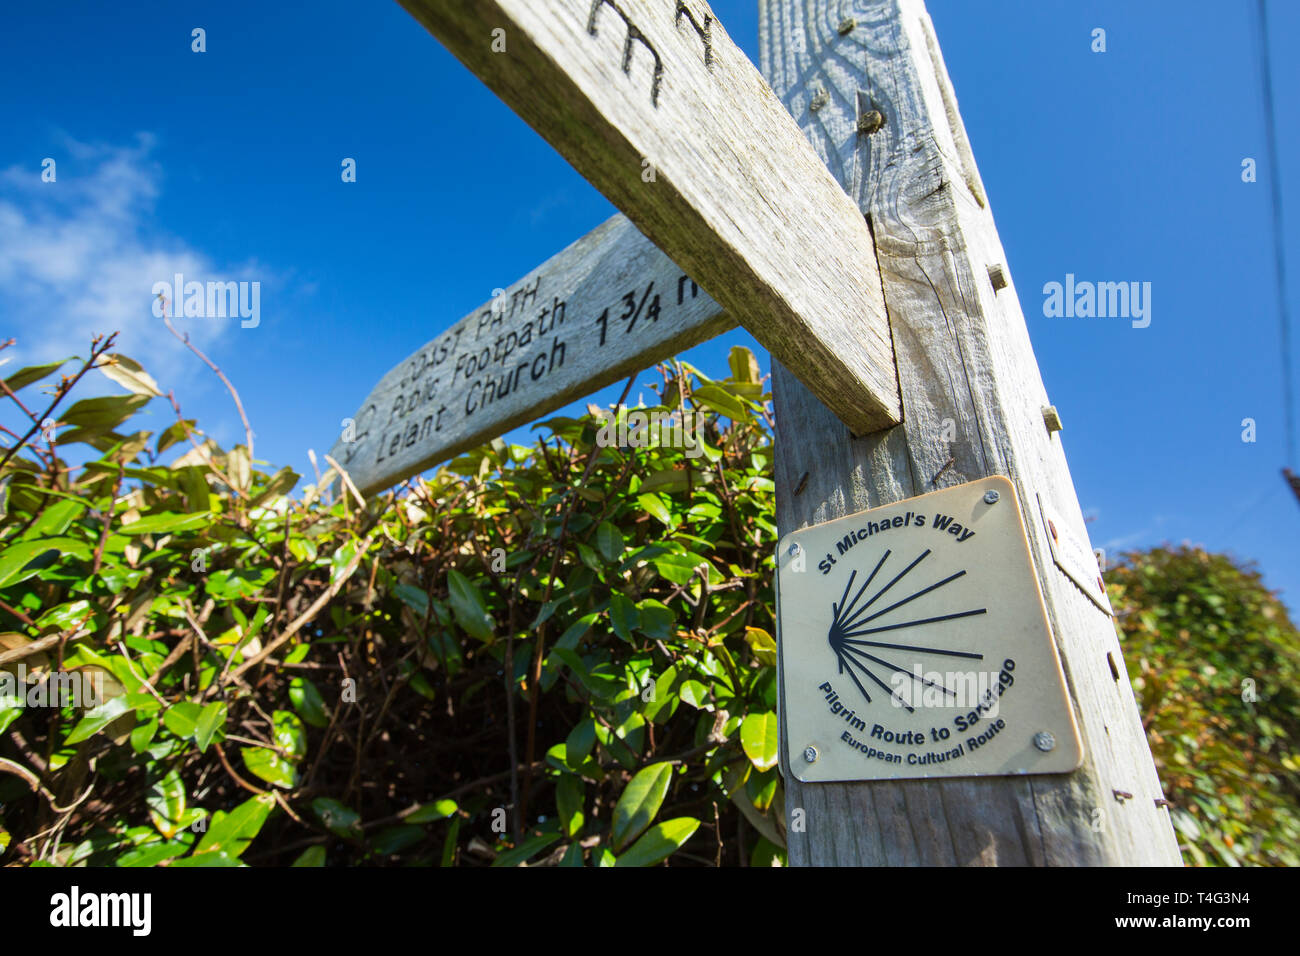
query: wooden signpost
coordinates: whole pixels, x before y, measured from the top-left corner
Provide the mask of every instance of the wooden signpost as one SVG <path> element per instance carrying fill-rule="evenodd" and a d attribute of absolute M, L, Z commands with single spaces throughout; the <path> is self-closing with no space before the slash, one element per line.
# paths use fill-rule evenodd
<path fill-rule="evenodd" d="M 903 426 L 856 438 L 789 370 L 773 360 L 778 526 L 781 533 L 994 474 L 1010 478 L 1024 514 L 1028 543 L 1079 726 L 1084 752 L 1081 767 L 1066 774 L 810 784 L 785 776 L 787 809 L 802 808 L 807 830 L 789 834 L 790 861 L 796 865 L 1181 865 L 1177 843 L 1123 662 L 1113 621 L 1053 560 L 1040 501 L 1046 502 L 1073 538 L 1087 542 L 1086 529 L 1017 297 L 929 16 L 920 0 L 857 0 L 851 28 L 822 5 L 801 0 L 765 0 L 760 7 L 760 49 L 764 73 L 830 169 L 843 170 L 842 184 L 871 220 L 893 335 L 904 408 Z M 862 135 L 857 122 L 864 102 L 887 118 L 877 133 Z"/>
<path fill-rule="evenodd" d="M 403 0 L 403 6 L 628 216 L 641 231 L 792 370 L 858 434 L 878 430 L 901 420 L 891 342 L 869 230 L 857 208 L 812 150 L 787 111 L 702 1 L 688 0 Z"/>
<path fill-rule="evenodd" d="M 625 212 L 510 287 L 384 376 L 334 453 L 363 488 L 375 490 L 739 322 L 773 353 L 779 531 L 813 543 L 830 540 L 819 525 L 892 503 L 890 528 L 916 524 L 910 499 L 951 488 L 967 514 L 959 534 L 995 534 L 995 553 L 1021 568 L 1008 579 L 1041 674 L 1025 692 L 1069 746 L 1029 767 L 1023 745 L 971 771 L 921 779 L 864 779 L 842 758 L 828 772 L 791 771 L 790 687 L 783 692 L 782 753 L 790 862 L 796 865 L 1178 865 L 1179 854 L 1104 596 L 1092 593 L 1086 531 L 1010 275 L 923 0 L 761 0 L 761 53 L 766 85 L 699 0 L 402 0 L 407 9 Z M 835 642 L 855 642 L 869 609 L 826 585 Z M 979 531 L 981 510 L 999 487 L 1016 505 Z M 782 593 L 805 593 L 790 553 L 779 557 Z M 970 587 L 952 589 L 963 608 L 919 621 L 979 614 Z M 778 639 L 783 674 L 801 672 L 786 640 Z M 870 614 L 879 615 L 934 589 L 925 587 Z M 938 562 L 950 581 L 966 564 Z M 900 631 L 918 622 L 875 625 Z M 1058 745 L 1038 735 L 1043 754 Z"/>
<path fill-rule="evenodd" d="M 364 495 L 377 491 L 710 338 L 736 325 L 708 295 L 622 216 L 614 217 L 499 293 L 397 365 L 373 388 L 331 452 Z"/>

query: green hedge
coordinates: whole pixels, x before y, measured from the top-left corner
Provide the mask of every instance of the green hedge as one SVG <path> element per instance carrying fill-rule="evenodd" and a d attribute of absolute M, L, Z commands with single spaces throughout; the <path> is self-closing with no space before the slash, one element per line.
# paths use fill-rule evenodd
<path fill-rule="evenodd" d="M 332 470 L 304 485 L 290 470 L 265 471 L 243 445 L 225 452 L 181 415 L 158 435 L 127 427 L 144 404 L 166 409 L 169 399 L 134 361 L 110 354 L 111 338 L 96 343 L 88 360 L 21 370 L 4 381 L 19 419 L 0 467 L 0 668 L 12 676 L 0 685 L 0 862 L 36 865 L 651 865 L 769 865 L 785 862 L 784 794 L 776 764 L 775 678 L 771 578 L 775 540 L 770 405 L 753 355 L 733 349 L 730 376 L 716 382 L 684 363 L 662 368 L 655 411 L 687 410 L 703 419 L 703 454 L 676 447 L 607 447 L 595 415 L 547 420 L 531 449 L 496 441 L 368 502 L 342 492 Z M 1111 576 L 1129 658 L 1188 858 L 1196 863 L 1295 862 L 1297 802 L 1294 758 L 1296 633 L 1279 604 L 1225 559 L 1195 553 L 1137 554 Z M 51 673 L 85 675 L 107 699 L 32 707 Z M 72 384 L 102 371 L 129 393 L 66 403 Z M 1240 701 L 1241 676 L 1256 679 L 1258 703 Z"/>
<path fill-rule="evenodd" d="M 1118 608 L 1123 651 L 1141 705 L 1143 719 L 1187 862 L 1198 865 L 1300 865 L 1300 660 L 1300 637 L 1279 600 L 1262 585 L 1258 572 L 1224 556 L 1185 546 L 1131 554 L 1107 576 L 1112 598 Z"/>

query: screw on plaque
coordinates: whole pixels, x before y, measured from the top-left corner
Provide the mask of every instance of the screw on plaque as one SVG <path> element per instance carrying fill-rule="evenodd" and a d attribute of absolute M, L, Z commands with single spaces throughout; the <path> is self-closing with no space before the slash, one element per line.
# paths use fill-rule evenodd
<path fill-rule="evenodd" d="M 792 557 L 796 555 L 801 551 L 801 545 L 797 542 L 793 542 L 790 546 L 788 550 L 788 554 Z"/>
<path fill-rule="evenodd" d="M 988 504 L 995 504 L 1000 498 L 999 492 L 993 489 L 989 489 L 985 493 L 983 497 L 984 502 Z"/>
<path fill-rule="evenodd" d="M 811 763 L 815 762 L 818 758 L 819 754 L 815 747 L 810 745 L 803 750 L 803 755 L 806 762 Z"/>
<path fill-rule="evenodd" d="M 1040 731 L 1034 735 L 1033 741 L 1036 748 L 1043 752 L 1048 752 L 1054 749 L 1056 744 L 1054 736 L 1050 732 L 1044 731 Z"/>

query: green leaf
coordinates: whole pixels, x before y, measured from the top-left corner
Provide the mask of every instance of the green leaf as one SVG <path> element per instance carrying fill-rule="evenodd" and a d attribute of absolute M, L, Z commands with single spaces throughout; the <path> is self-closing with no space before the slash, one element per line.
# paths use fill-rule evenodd
<path fill-rule="evenodd" d="M 450 867 L 454 862 L 458 845 L 458 838 L 462 819 L 458 816 L 453 818 L 445 838 L 440 863 L 441 867 Z"/>
<path fill-rule="evenodd" d="M 418 824 L 434 822 L 456 814 L 459 808 L 455 800 L 447 799 L 440 799 L 431 804 L 423 805 L 405 818 L 408 823 Z"/>
<path fill-rule="evenodd" d="M 216 733 L 223 727 L 226 719 L 226 703 L 218 701 L 209 704 L 203 708 L 195 723 L 195 741 L 200 751 L 204 753 Z"/>
<path fill-rule="evenodd" d="M 168 842 L 155 843 L 126 852 L 116 858 L 114 865 L 118 867 L 153 867 L 164 861 L 172 859 L 185 853 L 189 847 L 184 843 L 177 841 L 166 841 Z"/>
<path fill-rule="evenodd" d="M 291 760 L 300 760 L 306 752 L 306 737 L 302 722 L 294 713 L 284 710 L 277 710 L 272 714 L 273 724 L 273 739 L 276 745 L 286 752 Z"/>
<path fill-rule="evenodd" d="M 160 433 L 156 441 L 156 450 L 159 454 L 178 442 L 186 440 L 187 426 L 190 432 L 195 432 L 196 420 L 184 420 L 184 425 L 179 421 L 174 423 Z"/>
<path fill-rule="evenodd" d="M 239 867 L 244 865 L 237 858 L 224 851 L 210 851 L 212 852 L 197 853 L 191 856 L 176 859 L 169 863 L 169 868 L 220 867 Z"/>
<path fill-rule="evenodd" d="M 54 537 L 39 541 L 18 543 L 5 547 L 0 557 L 0 589 L 39 573 L 40 567 L 26 571 L 28 565 L 47 552 L 52 550 L 86 559 L 90 554 L 90 548 L 82 541 L 67 537 Z"/>
<path fill-rule="evenodd" d="M 756 868 L 779 867 L 785 865 L 786 851 L 764 837 L 760 837 L 751 853 L 750 866 Z"/>
<path fill-rule="evenodd" d="M 656 494 L 649 493 L 639 495 L 637 500 L 642 509 L 670 529 L 674 524 L 671 513 L 661 497 Z"/>
<path fill-rule="evenodd" d="M 577 647 L 579 641 L 585 636 L 598 616 L 594 612 L 583 616 L 569 626 L 556 642 L 553 647 L 571 651 Z M 551 672 L 558 670 L 558 665 L 548 660 L 547 669 Z M 558 661 L 564 658 L 557 658 Z M 585 672 L 585 668 L 581 669 Z"/>
<path fill-rule="evenodd" d="M 23 714 L 24 706 L 22 699 L 15 696 L 0 697 L 0 733 L 4 732 L 15 720 Z"/>
<path fill-rule="evenodd" d="M 633 629 L 637 627 L 639 620 L 638 614 L 635 606 L 631 600 L 621 593 L 613 592 L 610 596 L 609 614 L 612 628 L 619 638 L 630 643 Z"/>
<path fill-rule="evenodd" d="M 572 843 L 566 850 L 558 865 L 561 867 L 583 867 L 583 849 L 580 843 Z"/>
<path fill-rule="evenodd" d="M 587 717 L 572 728 L 566 739 L 566 762 L 571 766 L 579 765 L 589 756 L 596 741 L 595 720 Z"/>
<path fill-rule="evenodd" d="M 638 629 L 650 639 L 667 640 L 673 636 L 676 615 L 668 606 L 653 598 L 642 600 L 636 605 L 639 619 Z"/>
<path fill-rule="evenodd" d="M 244 762 L 250 772 L 267 782 L 285 789 L 293 789 L 297 784 L 298 775 L 295 762 L 285 758 L 275 751 L 264 747 L 242 747 L 241 751 Z"/>
<path fill-rule="evenodd" d="M 115 427 L 127 419 L 151 400 L 149 395 L 110 396 L 80 400 L 60 416 L 62 422 L 71 425 L 86 427 Z"/>
<path fill-rule="evenodd" d="M 579 542 L 576 546 L 581 561 L 589 568 L 598 574 L 604 572 L 604 567 L 600 558 L 597 554 L 595 550 L 583 543 Z"/>
<path fill-rule="evenodd" d="M 326 828 L 336 835 L 348 839 L 361 836 L 360 815 L 333 798 L 320 797 L 312 801 L 311 807 Z"/>
<path fill-rule="evenodd" d="M 386 856 L 394 855 L 419 843 L 425 839 L 426 835 L 424 830 L 420 826 L 406 825 L 395 825 L 381 829 L 370 841 L 369 845 L 372 850 L 379 855 Z"/>
<path fill-rule="evenodd" d="M 22 368 L 5 379 L 5 384 L 12 391 L 16 391 L 55 372 L 74 357 L 70 357 L 59 361 Z"/>
<path fill-rule="evenodd" d="M 730 351 L 728 360 L 733 380 L 743 383 L 758 383 L 761 379 L 761 372 L 759 364 L 752 351 L 742 346 L 733 346 Z"/>
<path fill-rule="evenodd" d="M 740 732 L 741 743 L 745 753 L 759 771 L 767 771 L 776 765 L 778 753 L 778 721 L 775 712 L 768 711 L 757 713 L 750 713 L 743 721 Z"/>
<path fill-rule="evenodd" d="M 673 492 L 686 490 L 689 485 L 688 476 L 685 470 L 673 468 L 665 468 L 654 472 L 645 478 L 638 490 L 643 494 L 648 494 L 652 492 Z"/>
<path fill-rule="evenodd" d="M 251 500 L 250 507 L 256 507 L 278 496 L 284 495 L 294 487 L 300 479 L 300 476 L 288 467 L 283 467 L 268 481 L 266 487 Z"/>
<path fill-rule="evenodd" d="M 336 550 L 330 559 L 331 570 L 330 575 L 331 584 L 338 584 L 345 580 L 345 573 L 361 546 L 361 542 L 353 540 L 346 543 Z"/>
<path fill-rule="evenodd" d="M 610 521 L 602 521 L 597 529 L 596 536 L 597 547 L 607 561 L 613 562 L 621 558 L 625 547 L 625 541 L 621 532 Z"/>
<path fill-rule="evenodd" d="M 737 422 L 744 422 L 750 419 L 750 413 L 744 404 L 735 396 L 719 385 L 712 384 L 698 387 L 692 391 L 691 397 L 703 405 Z"/>
<path fill-rule="evenodd" d="M 557 808 L 564 836 L 575 837 L 581 832 L 584 820 L 583 808 L 585 787 L 581 779 L 571 774 L 562 774 L 556 788 Z"/>
<path fill-rule="evenodd" d="M 616 860 L 615 867 L 638 867 L 651 866 L 664 860 L 683 845 L 694 833 L 699 825 L 699 820 L 689 817 L 681 817 L 666 821 L 654 826 L 625 853 Z"/>
<path fill-rule="evenodd" d="M 448 582 L 451 604 L 457 622 L 464 630 L 477 639 L 484 642 L 491 640 L 495 629 L 495 622 L 488 612 L 480 590 L 461 573 L 454 569 L 448 569 Z"/>
<path fill-rule="evenodd" d="M 750 775 L 746 782 L 746 794 L 757 810 L 765 815 L 773 803 L 777 787 L 779 774 L 772 769 L 764 773 L 755 773 Z"/>
<path fill-rule="evenodd" d="M 561 833 L 557 831 L 551 831 L 532 836 L 525 840 L 517 847 L 499 855 L 492 863 L 491 867 L 513 867 L 525 862 L 547 847 L 561 838 Z"/>
<path fill-rule="evenodd" d="M 682 701 L 698 709 L 703 708 L 707 705 L 709 698 L 708 687 L 698 680 L 691 679 L 684 682 L 680 688 L 679 695 Z"/>
<path fill-rule="evenodd" d="M 758 661 L 765 666 L 776 667 L 776 653 L 777 649 L 775 640 L 770 633 L 760 628 L 748 626 L 745 629 L 745 636 Z"/>
<path fill-rule="evenodd" d="M 678 679 L 678 673 L 675 665 L 670 665 L 655 681 L 653 697 L 645 703 L 643 710 L 645 718 L 660 724 L 670 716 L 675 709 L 674 703 L 679 695 L 673 693 L 673 689 Z"/>
<path fill-rule="evenodd" d="M 148 749 L 156 734 L 159 724 L 159 720 L 155 717 L 144 723 L 139 725 L 131 731 L 130 740 L 133 751 L 137 754 L 143 753 Z M 4 730 L 1 725 L 0 730 Z"/>
<path fill-rule="evenodd" d="M 174 734 L 184 739 L 190 738 L 194 735 L 199 717 L 202 712 L 201 705 L 192 701 L 181 701 L 168 709 L 162 716 L 164 726 Z"/>
<path fill-rule="evenodd" d="M 706 558 L 700 555 L 691 553 L 676 553 L 656 556 L 652 561 L 660 575 L 675 585 L 687 585 L 694 578 L 698 579 L 697 569 L 705 568 L 711 586 L 719 584 L 725 580 L 720 571 Z"/>
<path fill-rule="evenodd" d="M 316 845 L 308 848 L 301 854 L 296 859 L 291 865 L 293 867 L 321 867 L 325 866 L 326 860 L 326 851 L 324 846 L 320 845 Z"/>
<path fill-rule="evenodd" d="M 176 471 L 178 486 L 184 493 L 186 511 L 191 514 L 209 512 L 211 507 L 210 493 L 211 489 L 207 482 L 206 471 L 198 466 L 190 466 Z"/>
<path fill-rule="evenodd" d="M 246 445 L 237 445 L 226 454 L 225 471 L 227 476 L 237 490 L 247 492 L 251 484 L 251 462 Z"/>
<path fill-rule="evenodd" d="M 290 681 L 289 696 L 295 708 L 306 723 L 318 728 L 328 727 L 329 716 L 323 699 L 319 691 L 311 681 L 303 677 L 295 677 Z"/>
<path fill-rule="evenodd" d="M 45 510 L 23 535 L 23 540 L 35 540 L 45 537 L 63 535 L 74 520 L 86 510 L 85 502 L 61 499 Z"/>
<path fill-rule="evenodd" d="M 125 535 L 152 534 L 165 534 L 202 528 L 211 523 L 212 517 L 207 511 L 195 513 L 172 513 L 166 512 L 146 516 L 136 521 L 122 524 L 116 530 Z"/>
<path fill-rule="evenodd" d="M 288 549 L 295 559 L 303 563 L 314 563 L 318 555 L 318 550 L 315 541 L 309 538 L 294 536 L 288 541 Z M 416 608 L 422 613 L 427 605 L 427 598 L 423 592 L 412 588 L 408 585 L 401 585 L 400 587 L 414 591 L 426 600 Z M 398 594 L 403 600 L 407 600 L 407 594 Z"/>
<path fill-rule="evenodd" d="M 96 707 L 87 713 L 64 741 L 65 745 L 72 745 L 88 739 L 118 718 L 133 710 L 127 703 L 124 697 L 115 697 Z"/>
<path fill-rule="evenodd" d="M 211 573 L 205 582 L 204 587 L 208 594 L 215 599 L 226 602 L 255 597 L 261 592 L 275 575 L 274 568 L 241 568 L 239 569 L 225 569 Z"/>
<path fill-rule="evenodd" d="M 186 796 L 184 784 L 178 771 L 174 769 L 155 782 L 145 800 L 150 817 L 156 829 L 167 839 L 173 837 L 180 828 L 179 824 L 186 808 Z"/>
<path fill-rule="evenodd" d="M 163 393 L 156 382 L 143 368 L 138 362 L 124 355 L 114 353 L 101 356 L 96 366 L 105 376 L 137 395 L 162 397 Z"/>
<path fill-rule="evenodd" d="M 220 853 L 232 858 L 238 858 L 260 831 L 274 805 L 274 797 L 268 793 L 257 795 L 242 803 L 229 813 L 218 811 L 214 813 L 208 829 L 195 851 L 195 856 Z"/>
<path fill-rule="evenodd" d="M 666 796 L 672 775 L 672 765 L 666 762 L 659 762 L 645 767 L 635 775 L 625 788 L 614 809 L 612 816 L 612 836 L 615 853 L 619 851 L 649 826 Z"/>

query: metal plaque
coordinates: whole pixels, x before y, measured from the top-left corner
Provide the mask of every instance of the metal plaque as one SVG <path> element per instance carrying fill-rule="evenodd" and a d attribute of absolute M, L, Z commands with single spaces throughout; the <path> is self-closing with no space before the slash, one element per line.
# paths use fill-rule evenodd
<path fill-rule="evenodd" d="M 994 476 L 793 532 L 781 539 L 777 556 L 780 683 L 785 770 L 805 782 L 1069 772 L 1080 766 L 1082 745 L 1047 618 L 1014 487 L 1005 477 Z"/>

